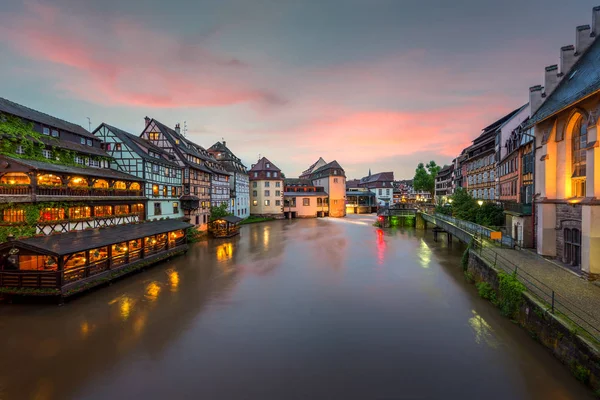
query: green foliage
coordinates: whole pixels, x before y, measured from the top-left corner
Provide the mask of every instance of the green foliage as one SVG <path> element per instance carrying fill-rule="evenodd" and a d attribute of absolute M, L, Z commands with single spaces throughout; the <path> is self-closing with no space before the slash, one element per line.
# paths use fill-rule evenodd
<path fill-rule="evenodd" d="M 571 369 L 574 376 L 581 382 L 585 384 L 589 384 L 590 374 L 590 370 L 575 361 L 574 360 L 571 364 Z"/>
<path fill-rule="evenodd" d="M 420 191 L 426 191 L 432 194 L 432 199 L 435 193 L 435 179 L 441 167 L 437 165 L 434 161 L 430 161 L 427 165 L 422 164 L 424 163 L 419 163 L 415 171 L 415 175 L 413 179 L 413 186 L 415 190 Z"/>
<path fill-rule="evenodd" d="M 472 273 L 467 270 L 464 270 L 464 275 L 466 280 L 471 283 L 472 282 L 474 281 L 474 278 Z"/>
<path fill-rule="evenodd" d="M 486 282 L 478 282 L 476 285 L 479 295 L 483 298 L 489 300 L 494 303 L 496 300 L 496 293 L 492 286 L 488 283 Z"/>
<path fill-rule="evenodd" d="M 436 205 L 435 209 L 435 213 L 447 215 L 451 216 L 453 213 L 452 211 L 453 209 L 451 205 Z"/>
<path fill-rule="evenodd" d="M 211 207 L 210 211 L 211 209 L 210 221 L 213 221 L 217 219 L 222 218 L 226 216 L 233 215 L 233 214 L 227 211 L 227 203 L 223 203 L 220 205 L 215 207 Z"/>
<path fill-rule="evenodd" d="M 253 215 L 250 216 L 239 223 L 239 225 L 249 224 L 261 222 L 270 221 L 274 220 L 274 218 L 266 217 L 251 216 Z"/>
<path fill-rule="evenodd" d="M 186 238 L 188 243 L 195 243 L 201 241 L 202 239 L 207 237 L 206 233 L 200 231 L 196 228 L 195 227 L 191 227 L 186 230 Z"/>
<path fill-rule="evenodd" d="M 504 225 L 504 215 L 502 207 L 499 206 L 491 202 L 487 202 L 480 206 L 479 205 L 475 223 L 481 225 L 491 227 L 496 227 Z"/>
<path fill-rule="evenodd" d="M 463 268 L 464 271 L 466 271 L 468 267 L 470 250 L 471 249 L 471 245 L 469 243 L 469 245 L 465 250 L 462 256 L 461 260 L 461 264 Z"/>
<path fill-rule="evenodd" d="M 491 202 L 485 202 L 480 206 L 474 198 L 465 190 L 459 187 L 452 196 L 452 204 L 451 209 L 453 217 L 466 221 L 476 223 L 483 226 L 492 227 L 504 226 L 504 216 L 503 209 L 499 206 Z M 447 213 L 442 210 L 436 208 L 436 212 Z"/>
<path fill-rule="evenodd" d="M 517 312 L 523 301 L 522 293 L 526 290 L 525 286 L 516 278 L 516 274 L 507 274 L 499 271 L 498 276 L 500 282 L 499 287 L 499 305 L 502 315 L 509 317 L 513 317 Z"/>

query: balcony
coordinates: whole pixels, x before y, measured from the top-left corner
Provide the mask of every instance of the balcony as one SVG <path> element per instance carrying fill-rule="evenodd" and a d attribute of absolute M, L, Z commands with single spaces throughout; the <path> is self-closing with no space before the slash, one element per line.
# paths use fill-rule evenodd
<path fill-rule="evenodd" d="M 521 215 L 531 215 L 532 213 L 532 204 L 526 204 L 514 202 L 505 202 L 503 203 L 504 211 L 508 212 Z"/>
<path fill-rule="evenodd" d="M 36 194 L 40 196 L 53 196 L 76 197 L 143 197 L 143 190 L 137 190 L 122 189 L 104 188 L 74 187 L 62 186 L 38 186 Z"/>
<path fill-rule="evenodd" d="M 28 185 L 1 185 L 0 188 L 0 195 L 31 195 L 31 187 Z"/>

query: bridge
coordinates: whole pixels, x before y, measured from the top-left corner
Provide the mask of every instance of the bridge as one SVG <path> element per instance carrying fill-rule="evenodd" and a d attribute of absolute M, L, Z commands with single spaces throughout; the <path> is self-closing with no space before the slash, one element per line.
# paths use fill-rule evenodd
<path fill-rule="evenodd" d="M 424 228 L 426 228 L 426 224 L 429 223 L 435 225 L 434 231 L 434 235 L 437 240 L 437 233 L 441 231 L 446 233 L 448 242 L 451 243 L 452 235 L 464 243 L 470 244 L 474 238 L 474 235 L 443 219 L 439 218 L 436 214 L 432 215 L 425 213 L 420 213 L 421 218 L 423 218 L 425 224 Z"/>

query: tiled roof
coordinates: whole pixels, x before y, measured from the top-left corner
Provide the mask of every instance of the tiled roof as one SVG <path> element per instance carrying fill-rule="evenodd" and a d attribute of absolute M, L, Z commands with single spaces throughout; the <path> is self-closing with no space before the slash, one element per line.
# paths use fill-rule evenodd
<path fill-rule="evenodd" d="M 250 170 L 251 172 L 266 171 L 274 171 L 281 172 L 281 170 L 269 160 L 265 157 L 263 157 L 255 164 L 254 164 Z M 267 164 L 269 164 L 269 167 L 267 167 Z"/>
<path fill-rule="evenodd" d="M 138 155 L 147 160 L 168 165 L 174 167 L 179 167 L 176 163 L 162 157 L 160 158 L 151 157 L 147 152 L 142 149 L 142 147 L 148 148 L 160 154 L 168 154 L 161 148 L 142 138 L 110 125 L 103 123 L 94 132 L 98 130 L 103 126 L 105 127 L 120 139 Z"/>
<path fill-rule="evenodd" d="M 527 127 L 532 126 L 542 121 L 574 103 L 595 92 L 600 90 L 600 40 L 596 39 L 592 45 L 581 55 L 579 59 L 567 73 L 553 92 L 548 97 L 530 119 Z"/>
<path fill-rule="evenodd" d="M 300 186 L 300 185 L 313 187 L 313 185 L 311 181 L 307 179 L 290 178 L 286 178 L 283 183 L 287 186 Z"/>
<path fill-rule="evenodd" d="M 335 160 L 319 168 L 312 172 L 312 174 L 316 174 L 319 172 L 325 171 L 326 170 L 335 168 L 344 170 L 343 169 L 339 163 Z"/>
<path fill-rule="evenodd" d="M 111 169 L 102 168 L 69 166 L 58 164 L 48 163 L 40 161 L 15 158 L 6 156 L 0 156 L 0 157 L 4 157 L 8 160 L 37 170 L 50 172 L 65 173 L 88 176 L 101 177 L 116 179 L 121 179 L 133 181 L 140 181 L 141 178 L 128 174 Z"/>
<path fill-rule="evenodd" d="M 83 145 L 79 143 L 66 140 L 57 139 L 50 137 L 41 137 L 41 140 L 46 144 L 50 146 L 59 148 L 63 149 L 72 150 L 76 152 L 91 155 L 95 155 L 105 157 L 109 157 L 109 155 L 101 148 L 91 146 Z"/>
<path fill-rule="evenodd" d="M 385 181 L 385 182 L 394 180 L 393 172 L 381 172 L 383 173 L 378 173 L 362 178 L 360 181 L 361 184 L 381 181 Z"/>
<path fill-rule="evenodd" d="M 307 175 L 312 173 L 318 163 L 319 164 L 320 162 L 325 163 L 326 163 L 324 159 L 322 157 L 318 157 L 320 158 L 314 163 L 306 170 L 302 172 L 302 176 Z"/>
<path fill-rule="evenodd" d="M 60 130 L 66 131 L 90 138 L 95 138 L 92 134 L 79 125 L 57 118 L 36 110 L 27 107 L 0 97 L 0 112 L 11 114 L 30 121 L 34 121 L 47 126 L 57 128 Z"/>

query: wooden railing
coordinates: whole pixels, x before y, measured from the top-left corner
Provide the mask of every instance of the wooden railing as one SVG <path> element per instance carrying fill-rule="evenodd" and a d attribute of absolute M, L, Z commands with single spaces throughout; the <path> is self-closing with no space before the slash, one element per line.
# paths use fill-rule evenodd
<path fill-rule="evenodd" d="M 30 195 L 31 193 L 31 188 L 32 187 L 28 186 L 16 185 L 18 186 L 0 186 L 0 195 Z"/>
<path fill-rule="evenodd" d="M 56 187 L 37 187 L 37 195 L 58 196 L 86 196 L 119 197 L 138 197 L 143 196 L 142 190 L 114 189 L 92 188 L 84 188 L 58 186 Z"/>
<path fill-rule="evenodd" d="M 0 271 L 0 287 L 10 287 L 19 288 L 23 287 L 30 288 L 58 288 L 60 285 L 60 271 Z"/>

